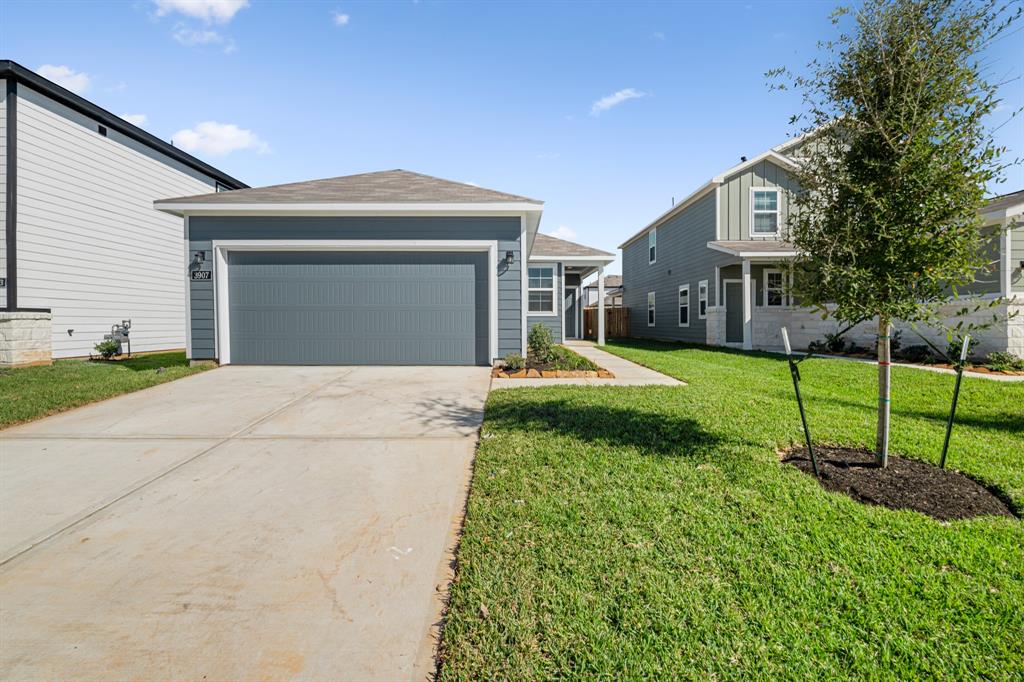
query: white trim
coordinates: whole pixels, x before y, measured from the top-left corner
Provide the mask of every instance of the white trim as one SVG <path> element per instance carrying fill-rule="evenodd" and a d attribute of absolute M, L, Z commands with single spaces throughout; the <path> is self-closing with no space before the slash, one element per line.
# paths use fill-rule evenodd
<path fill-rule="evenodd" d="M 647 294 L 646 323 L 648 327 L 656 327 L 656 292 L 650 290 Z M 652 321 L 652 310 L 654 312 Z M 601 300 L 599 296 L 599 302 Z"/>
<path fill-rule="evenodd" d="M 185 285 L 184 289 L 185 297 L 185 337 L 186 359 L 191 360 L 193 356 L 192 349 L 192 331 L 191 308 L 191 248 L 189 232 L 189 219 L 186 215 L 184 219 L 184 248 L 185 266 L 184 271 Z"/>
<path fill-rule="evenodd" d="M 597 270 L 598 286 L 598 318 L 597 322 L 598 332 L 598 346 L 604 346 L 606 342 L 605 315 L 605 300 L 604 269 L 601 265 Z"/>
<path fill-rule="evenodd" d="M 785 272 L 777 268 L 763 268 L 763 299 L 762 306 L 766 308 L 784 308 L 788 306 L 788 297 L 785 288 Z M 782 302 L 777 305 L 770 305 L 768 299 L 768 276 L 771 272 L 782 276 Z"/>
<path fill-rule="evenodd" d="M 539 262 L 564 262 L 573 265 L 590 265 L 595 267 L 612 263 L 617 257 L 613 255 L 603 256 L 545 256 L 530 256 L 529 260 Z"/>
<path fill-rule="evenodd" d="M 679 285 L 677 296 L 677 321 L 678 327 L 688 328 L 690 325 L 691 314 L 690 285 L 686 284 Z M 682 304 L 680 300 L 684 289 L 686 292 L 686 317 L 687 321 L 684 323 L 679 321 L 679 314 L 684 306 Z"/>
<path fill-rule="evenodd" d="M 721 279 L 720 270 L 720 266 L 715 266 L 715 306 L 717 307 L 722 305 L 722 301 L 720 293 Z"/>
<path fill-rule="evenodd" d="M 1012 275 L 1013 271 L 1012 256 L 1012 236 L 1009 227 L 1008 221 L 1004 221 L 1002 228 L 1004 230 L 1001 239 L 1002 242 L 1001 249 L 1002 260 L 1001 265 L 1001 283 L 1002 295 L 1008 298 L 1013 295 L 1012 288 Z"/>
<path fill-rule="evenodd" d="M 713 241 L 706 244 L 709 249 L 719 251 L 730 255 L 752 260 L 763 259 L 794 258 L 799 254 L 796 250 L 781 250 L 768 252 L 760 251 L 739 251 L 722 245 Z M 767 242 L 772 240 L 763 240 Z"/>
<path fill-rule="evenodd" d="M 698 282 L 698 319 L 706 319 L 706 313 L 709 306 L 709 283 L 707 279 Z M 701 303 L 704 303 L 704 313 L 701 312 Z M 703 287 L 703 298 L 701 295 L 701 290 Z"/>
<path fill-rule="evenodd" d="M 721 239 L 721 185 L 719 184 L 715 186 L 715 236 L 716 240 Z"/>
<path fill-rule="evenodd" d="M 743 259 L 742 264 L 743 292 L 743 348 L 746 350 L 751 350 L 753 345 L 752 304 L 753 293 L 752 288 L 753 283 L 751 275 L 751 263 L 749 259 Z"/>
<path fill-rule="evenodd" d="M 551 288 L 529 286 L 529 271 L 527 274 L 527 314 L 531 317 L 558 317 L 558 303 L 556 299 L 556 293 L 560 288 L 560 284 L 558 281 L 558 272 L 559 268 L 557 263 L 545 264 L 534 266 L 527 263 L 527 271 L 532 267 L 552 269 L 552 284 Z M 544 292 L 550 292 L 552 295 L 552 309 L 549 311 L 533 311 L 529 310 L 529 293 L 533 291 Z"/>
<path fill-rule="evenodd" d="M 488 253 L 489 343 L 490 363 L 498 357 L 498 291 L 497 268 L 498 242 L 494 240 L 292 240 L 271 239 L 267 240 L 215 240 L 211 243 L 214 254 L 215 308 L 215 347 L 220 364 L 231 364 L 230 349 L 229 296 L 227 254 L 231 251 L 380 251 L 467 252 L 484 251 Z"/>
<path fill-rule="evenodd" d="M 155 201 L 154 209 L 177 215 L 219 215 L 226 214 L 271 215 L 283 214 L 290 215 L 315 214 L 342 215 L 379 215 L 383 214 L 420 215 L 450 214 L 499 215 L 519 215 L 524 212 L 540 212 L 543 208 L 542 204 L 526 202 L 464 203 L 399 203 L 391 202 L 363 203 L 359 202 L 275 203 L 220 203 Z"/>
<path fill-rule="evenodd" d="M 797 168 L 798 164 L 793 159 L 771 149 L 755 157 L 739 164 L 714 177 L 712 182 L 723 183 L 730 177 L 756 165 L 766 160 L 772 161 L 788 170 Z"/>
<path fill-rule="evenodd" d="M 657 226 L 648 232 L 648 243 L 647 247 L 649 260 L 649 266 L 657 263 L 657 251 L 658 247 L 657 242 Z M 650 256 L 653 248 L 653 258 Z M 653 238 L 653 244 L 651 243 Z"/>
<path fill-rule="evenodd" d="M 756 237 L 779 237 L 781 226 L 781 189 L 776 187 L 762 187 L 751 187 L 749 199 L 750 212 L 749 217 L 749 238 L 753 239 Z M 754 194 L 758 192 L 774 192 L 776 209 L 772 211 L 770 210 L 756 210 Z M 774 214 L 776 218 L 775 225 L 775 230 L 770 232 L 755 232 L 755 218 L 758 213 L 763 214 Z"/>
<path fill-rule="evenodd" d="M 524 213 L 521 217 L 520 256 L 520 268 L 521 274 L 520 278 L 521 294 L 521 345 L 520 354 L 525 358 L 527 354 L 527 328 L 528 322 L 527 318 L 528 298 L 528 283 L 527 274 L 528 270 L 527 249 L 527 237 L 528 231 L 526 214 Z"/>
<path fill-rule="evenodd" d="M 557 304 L 558 307 L 560 331 L 559 335 L 564 343 L 565 339 L 565 282 L 566 276 L 564 264 L 559 264 L 558 267 L 560 271 L 559 287 L 560 291 L 560 298 Z"/>

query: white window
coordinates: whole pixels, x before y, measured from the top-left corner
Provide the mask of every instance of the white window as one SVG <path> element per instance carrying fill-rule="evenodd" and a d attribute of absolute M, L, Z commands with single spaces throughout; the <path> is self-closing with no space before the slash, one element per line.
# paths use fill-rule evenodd
<path fill-rule="evenodd" d="M 699 319 L 706 319 L 708 301 L 708 280 L 701 280 L 698 285 L 698 315 Z"/>
<path fill-rule="evenodd" d="M 767 307 L 781 307 L 786 305 L 786 296 L 784 282 L 784 274 L 781 270 L 771 269 L 765 269 L 764 274 L 764 305 Z"/>
<path fill-rule="evenodd" d="M 690 307 L 690 299 L 689 301 L 690 288 L 689 284 L 679 285 L 678 296 L 678 325 L 681 327 L 688 327 L 690 319 L 689 313 Z"/>
<path fill-rule="evenodd" d="M 528 271 L 528 312 L 532 314 L 555 315 L 555 289 L 554 266 L 529 266 Z"/>
<path fill-rule="evenodd" d="M 655 326 L 655 292 L 648 292 L 647 297 L 647 326 L 651 327 Z"/>
<path fill-rule="evenodd" d="M 648 234 L 649 264 L 653 264 L 656 262 L 657 250 L 657 228 L 653 228 Z"/>
<path fill-rule="evenodd" d="M 752 188 L 752 212 L 751 231 L 752 235 L 774 235 L 778 234 L 779 210 L 779 189 Z"/>

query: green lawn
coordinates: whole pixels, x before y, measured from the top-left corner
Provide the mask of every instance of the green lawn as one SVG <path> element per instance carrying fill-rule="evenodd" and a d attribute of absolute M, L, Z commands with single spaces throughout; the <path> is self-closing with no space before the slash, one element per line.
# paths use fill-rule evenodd
<path fill-rule="evenodd" d="M 184 351 L 146 355 L 119 362 L 96 362 L 76 360 L 57 360 L 53 365 L 0 370 L 0 428 L 27 421 L 96 401 L 166 382 L 205 370 L 210 366 L 189 367 Z"/>
<path fill-rule="evenodd" d="M 844 496 L 823 491 L 811 477 L 778 462 L 776 449 L 803 438 L 787 366 L 779 357 L 656 344 L 610 344 L 609 351 L 690 382 L 686 387 L 562 387 L 493 391 L 488 402 L 442 651 L 441 679 L 650 678 L 1017 678 L 1024 676 L 1024 523 L 999 517 L 941 523 L 914 512 L 866 507 Z M 1024 500 L 1024 386 L 966 377 L 948 463 L 1003 491 L 1019 511 Z M 874 435 L 875 367 L 851 362 L 811 359 L 802 365 L 803 387 L 815 440 L 872 447 Z M 894 368 L 892 452 L 937 462 L 954 378 L 921 370 Z"/>

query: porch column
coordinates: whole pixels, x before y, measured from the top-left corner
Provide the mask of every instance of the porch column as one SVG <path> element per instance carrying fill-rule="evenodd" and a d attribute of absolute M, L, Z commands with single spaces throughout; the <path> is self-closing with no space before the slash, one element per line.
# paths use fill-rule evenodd
<path fill-rule="evenodd" d="M 749 259 L 743 259 L 742 264 L 743 309 L 743 349 L 748 350 L 752 350 L 752 310 L 751 277 L 751 264 Z"/>
<path fill-rule="evenodd" d="M 601 346 L 605 345 L 605 294 L 604 283 L 603 266 L 599 266 L 597 271 L 598 281 L 598 345 Z"/>

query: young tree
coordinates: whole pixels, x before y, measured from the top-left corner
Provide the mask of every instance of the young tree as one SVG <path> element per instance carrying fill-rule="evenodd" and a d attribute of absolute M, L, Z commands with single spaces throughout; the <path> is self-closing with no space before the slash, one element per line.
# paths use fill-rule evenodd
<path fill-rule="evenodd" d="M 784 69 L 769 72 L 783 90 L 787 83 L 801 91 L 807 113 L 793 119 L 807 137 L 796 153 L 801 164 L 794 174 L 802 190 L 791 197 L 789 236 L 800 255 L 794 263 L 793 292 L 801 301 L 849 325 L 877 319 L 879 379 L 876 461 L 885 467 L 888 453 L 890 331 L 895 320 L 928 325 L 940 324 L 939 307 L 986 264 L 985 247 L 992 235 L 983 235 L 978 211 L 983 205 L 987 185 L 1002 176 L 1004 150 L 995 144 L 986 118 L 998 106 L 997 84 L 989 80 L 981 53 L 1022 15 L 1017 2 L 937 0 L 866 0 L 856 10 L 840 9 L 833 16 L 834 25 L 853 19 L 854 29 L 818 46 L 824 55 L 810 63 L 805 74 L 793 77 Z"/>

